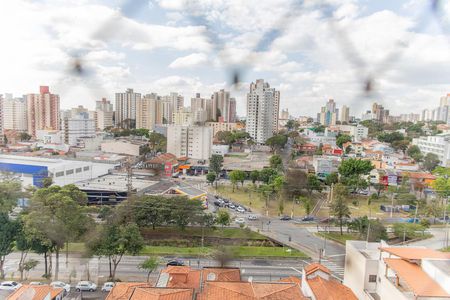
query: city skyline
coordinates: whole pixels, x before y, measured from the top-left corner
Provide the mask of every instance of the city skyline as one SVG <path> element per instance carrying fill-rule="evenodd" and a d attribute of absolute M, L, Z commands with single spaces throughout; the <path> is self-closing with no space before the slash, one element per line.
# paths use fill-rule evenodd
<path fill-rule="evenodd" d="M 314 115 L 325 100 L 331 98 L 342 105 L 354 108 L 352 114 L 357 116 L 369 109 L 373 101 L 390 108 L 391 114 L 399 114 L 404 111 L 419 112 L 427 107 L 428 103 L 448 93 L 449 71 L 442 67 L 449 58 L 448 43 L 439 26 L 438 20 L 432 19 L 424 1 L 379 1 L 375 4 L 364 1 L 335 2 L 330 8 L 339 30 L 346 31 L 358 55 L 374 70 L 383 69 L 385 54 L 392 50 L 399 50 L 398 60 L 374 77 L 375 94 L 366 97 L 363 92 L 366 75 L 355 76 L 366 72 L 350 62 L 329 26 L 326 11 L 315 7 L 293 7 L 292 1 L 280 0 L 276 10 L 267 10 L 274 3 L 264 2 L 259 5 L 245 3 L 241 9 L 232 3 L 198 1 L 199 5 L 188 9 L 183 1 L 166 0 L 134 3 L 121 8 L 118 2 L 53 1 L 1 3 L 2 10 L 8 12 L 1 22 L 2 34 L 15 47 L 7 47 L 0 63 L 9 72 L 3 72 L 0 82 L 0 91 L 17 96 L 31 91 L 38 85 L 49 85 L 55 93 L 61 95 L 61 108 L 69 108 L 72 103 L 78 103 L 90 108 L 103 96 L 113 101 L 114 93 L 131 88 L 143 94 L 153 92 L 160 94 L 179 93 L 189 100 L 196 93 L 207 95 L 221 89 L 229 90 L 236 99 L 237 112 L 241 117 L 245 111 L 247 87 L 256 79 L 263 78 L 284 95 L 280 108 L 289 108 L 291 115 Z M 449 22 L 450 3 L 443 3 L 440 12 L 442 22 Z M 237 90 L 231 85 L 231 76 L 238 69 L 241 82 Z M 300 10 L 295 18 L 284 17 L 289 9 Z M 98 25 L 107 22 L 109 29 L 99 33 Z M 13 55 L 22 58 L 14 63 L 7 58 Z M 74 69 L 83 71 L 83 77 L 76 76 Z M 216 33 L 216 39 L 211 39 L 208 30 Z M 27 17 L 17 19 L 13 17 L 19 13 Z M 14 35 L 6 30 L 14 26 Z"/>

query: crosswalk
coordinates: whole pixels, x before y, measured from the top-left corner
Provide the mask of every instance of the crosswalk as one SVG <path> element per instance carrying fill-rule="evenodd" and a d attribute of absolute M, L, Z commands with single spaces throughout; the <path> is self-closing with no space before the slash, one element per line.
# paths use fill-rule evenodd
<path fill-rule="evenodd" d="M 332 273 L 333 274 L 341 280 L 343 280 L 344 276 L 344 268 L 338 265 L 332 261 L 326 259 L 322 259 L 321 262 L 321 264 L 328 268 Z"/>

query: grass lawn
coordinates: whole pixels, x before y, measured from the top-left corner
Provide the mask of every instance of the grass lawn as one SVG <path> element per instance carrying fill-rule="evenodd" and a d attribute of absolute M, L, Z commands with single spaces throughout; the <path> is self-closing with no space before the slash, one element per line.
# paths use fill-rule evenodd
<path fill-rule="evenodd" d="M 343 235 L 340 235 L 340 233 L 330 232 L 331 233 L 323 232 L 319 232 L 321 233 L 317 233 L 317 235 L 325 238 L 339 243 L 345 245 L 346 241 L 349 240 L 357 240 L 359 239 L 357 234 L 349 233 L 343 233 Z"/>
<path fill-rule="evenodd" d="M 217 189 L 211 187 L 210 190 L 211 193 L 216 193 L 221 196 L 243 205 L 247 207 L 251 207 L 252 210 L 260 213 L 264 215 L 266 211 L 265 204 L 266 200 L 261 197 L 260 193 L 256 192 L 252 183 L 244 185 L 243 187 L 239 185 L 233 193 L 231 185 L 219 185 Z M 279 216 L 279 210 L 278 208 L 279 204 L 278 200 L 273 199 L 268 201 L 269 211 L 269 216 Z M 294 204 L 294 216 L 304 216 L 305 214 L 303 207 L 298 204 Z M 290 216 L 292 209 L 292 200 L 286 200 L 284 206 L 284 213 Z"/>
<path fill-rule="evenodd" d="M 445 252 L 450 252 L 450 246 L 445 248 L 440 249 L 440 251 Z"/>
<path fill-rule="evenodd" d="M 285 250 L 289 248 L 277 247 L 269 247 L 247 246 L 230 246 L 230 248 L 236 257 L 294 257 L 307 258 L 308 256 L 303 252 L 293 249 L 290 252 Z M 212 254 L 215 248 L 210 247 L 182 247 L 160 246 L 145 246 L 139 255 L 171 255 L 183 257 L 184 256 L 208 256 Z M 69 243 L 69 251 L 74 252 L 81 253 L 85 251 L 85 245 L 82 243 Z"/>
<path fill-rule="evenodd" d="M 237 228 L 223 228 L 223 229 L 218 226 L 215 230 L 211 228 L 204 228 L 204 236 L 207 237 L 228 238 L 239 239 L 244 239 L 255 240 L 266 239 L 266 237 L 256 232 L 249 230 Z M 187 227 L 184 231 L 179 229 L 175 227 L 157 227 L 154 232 L 160 235 L 165 235 L 169 237 L 172 235 L 187 237 L 202 237 L 202 229 L 199 227 Z M 145 231 L 146 233 L 150 234 L 154 231 L 150 228 L 146 228 Z"/>

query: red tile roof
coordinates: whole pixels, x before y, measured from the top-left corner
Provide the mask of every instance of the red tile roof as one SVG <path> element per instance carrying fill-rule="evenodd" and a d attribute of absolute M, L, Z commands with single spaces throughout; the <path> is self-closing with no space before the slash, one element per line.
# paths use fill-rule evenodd
<path fill-rule="evenodd" d="M 307 282 L 317 300 L 343 300 L 341 299 L 350 300 L 356 300 L 358 299 L 355 295 L 351 290 L 351 289 L 347 287 L 339 282 L 334 280 L 326 280 L 319 276 L 317 276 L 312 279 L 307 279 Z"/>
<path fill-rule="evenodd" d="M 318 263 L 313 263 L 311 264 L 310 264 L 305 267 L 305 271 L 306 275 L 309 275 L 319 270 L 320 270 L 328 274 L 331 274 L 330 270 L 324 266 Z"/>
<path fill-rule="evenodd" d="M 189 267 L 185 266 L 170 266 L 160 272 L 163 273 L 169 273 L 169 278 L 166 287 L 179 288 L 190 288 L 198 290 L 200 288 L 201 270 L 194 270 Z"/>
<path fill-rule="evenodd" d="M 194 290 L 192 289 L 167 288 L 145 288 L 137 287 L 131 297 L 127 300 L 193 300 Z"/>
<path fill-rule="evenodd" d="M 31 300 L 45 300 L 49 293 L 52 299 L 63 292 L 63 288 L 54 288 L 49 285 L 23 285 L 15 291 L 6 298 L 8 300 L 24 300 L 22 299 Z"/>
<path fill-rule="evenodd" d="M 227 281 L 241 281 L 240 270 L 241 269 L 235 268 L 203 268 L 202 271 L 202 280 L 203 282 L 208 281 L 218 281 L 222 282 Z"/>
<path fill-rule="evenodd" d="M 115 285 L 112 289 L 107 296 L 105 300 L 129 300 L 134 291 L 137 287 L 150 287 L 152 286 L 148 283 L 143 282 L 139 283 L 140 282 L 135 283 L 131 282 L 119 282 L 115 284 Z"/>
<path fill-rule="evenodd" d="M 395 271 L 398 277 L 405 281 L 407 285 L 413 292 L 416 297 L 439 297 L 446 298 L 450 297 L 450 295 L 435 281 L 416 264 L 415 263 L 411 263 L 405 260 L 401 259 L 385 258 L 384 260 L 388 266 L 390 268 Z"/>
<path fill-rule="evenodd" d="M 302 294 L 298 285 L 294 283 L 265 283 L 243 282 L 206 282 L 203 292 L 197 296 L 197 300 L 259 300 L 257 299 L 266 300 L 282 300 L 286 299 L 293 300 L 301 300 L 306 299 Z"/>

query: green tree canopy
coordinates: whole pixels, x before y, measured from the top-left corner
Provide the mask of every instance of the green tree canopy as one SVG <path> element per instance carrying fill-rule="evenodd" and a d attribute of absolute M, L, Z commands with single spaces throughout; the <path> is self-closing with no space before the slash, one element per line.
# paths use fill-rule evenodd
<path fill-rule="evenodd" d="M 244 171 L 238 170 L 234 170 L 229 173 L 230 182 L 231 180 L 233 187 L 233 193 L 235 187 L 238 182 L 241 182 L 242 186 L 243 186 L 246 176 L 246 174 Z"/>
<path fill-rule="evenodd" d="M 223 157 L 220 155 L 213 154 L 210 159 L 209 168 L 210 171 L 212 171 L 218 175 L 219 175 L 222 169 Z"/>
<path fill-rule="evenodd" d="M 17 222 L 10 219 L 7 213 L 3 212 L 0 215 L 0 279 L 5 279 L 4 266 L 6 256 L 12 252 L 16 235 L 18 231 L 19 227 Z"/>
<path fill-rule="evenodd" d="M 352 175 L 367 175 L 374 168 L 370 161 L 368 160 L 364 160 L 352 158 L 344 160 L 343 160 L 341 164 L 338 169 L 339 173 L 344 177 L 348 177 Z"/>
<path fill-rule="evenodd" d="M 0 182 L 0 213 L 7 213 L 11 211 L 17 204 L 18 199 L 22 196 L 21 188 L 21 184 L 18 180 L 7 179 Z"/>
<path fill-rule="evenodd" d="M 342 149 L 343 145 L 344 144 L 348 142 L 351 142 L 352 140 L 351 136 L 347 135 L 343 134 L 345 135 L 341 135 L 337 137 L 336 141 L 336 145 L 340 148 Z"/>
<path fill-rule="evenodd" d="M 253 170 L 252 172 L 251 170 L 250 177 L 250 178 L 253 184 L 255 184 L 257 180 L 258 181 L 260 177 L 260 172 L 257 170 Z"/>
<path fill-rule="evenodd" d="M 260 171 L 259 172 L 259 180 L 266 184 L 269 184 L 278 173 L 275 169 L 271 168 L 265 168 Z"/>
<path fill-rule="evenodd" d="M 217 176 L 215 172 L 209 172 L 206 176 L 206 178 L 207 182 L 211 184 L 212 185 L 216 179 Z"/>
<path fill-rule="evenodd" d="M 436 154 L 432 153 L 427 153 L 424 158 L 423 161 L 423 167 L 428 171 L 432 171 L 439 165 L 440 161 L 439 157 Z"/>
<path fill-rule="evenodd" d="M 347 187 L 339 183 L 334 186 L 333 193 L 333 201 L 331 202 L 330 209 L 331 214 L 339 221 L 340 231 L 341 236 L 343 233 L 342 229 L 343 225 L 343 221 L 345 218 L 349 218 L 351 213 L 349 208 L 346 203 L 346 199 L 348 196 L 348 191 Z"/>
<path fill-rule="evenodd" d="M 270 161 L 270 167 L 277 170 L 282 170 L 283 166 L 283 162 L 281 156 L 279 155 L 272 155 L 270 158 L 269 163 Z"/>
<path fill-rule="evenodd" d="M 420 162 L 423 158 L 423 156 L 420 149 L 417 145 L 413 145 L 409 147 L 407 151 L 408 156 L 409 156 L 415 160 L 416 162 Z"/>
<path fill-rule="evenodd" d="M 230 225 L 231 221 L 231 217 L 228 211 L 224 209 L 219 209 L 217 213 L 216 223 L 219 225 L 223 226 L 222 227 Z"/>
<path fill-rule="evenodd" d="M 158 266 L 160 263 L 160 259 L 157 257 L 152 256 L 150 257 L 149 257 L 140 264 L 139 265 L 139 269 L 141 269 L 147 271 L 147 282 L 149 281 L 150 275 Z"/>
<path fill-rule="evenodd" d="M 267 139 L 265 144 L 270 147 L 272 152 L 273 152 L 277 149 L 283 148 L 286 144 L 288 140 L 288 139 L 286 135 L 278 134 Z"/>

